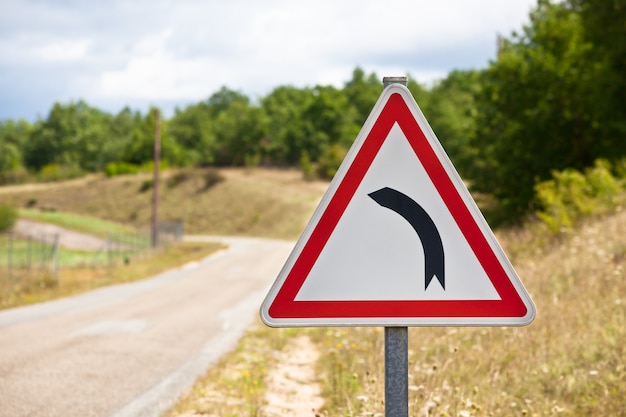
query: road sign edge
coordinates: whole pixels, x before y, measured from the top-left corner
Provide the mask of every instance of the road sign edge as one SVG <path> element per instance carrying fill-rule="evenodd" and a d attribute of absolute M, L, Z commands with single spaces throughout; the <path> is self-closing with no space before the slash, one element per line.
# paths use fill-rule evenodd
<path fill-rule="evenodd" d="M 339 326 L 387 326 L 391 325 L 412 326 L 474 325 L 481 326 L 523 326 L 532 322 L 536 314 L 535 305 L 498 241 L 475 202 L 408 89 L 400 85 L 391 85 L 384 90 L 358 135 L 323 197 L 262 304 L 260 310 L 260 315 L 263 322 L 272 327 Z M 269 312 L 277 296 L 317 225 L 329 205 L 352 163 L 355 159 L 389 99 L 394 93 L 399 93 L 435 154 L 473 220 L 505 273 L 517 296 L 526 309 L 525 315 L 520 317 L 422 317 L 416 318 L 404 317 L 318 318 L 274 318 Z"/>

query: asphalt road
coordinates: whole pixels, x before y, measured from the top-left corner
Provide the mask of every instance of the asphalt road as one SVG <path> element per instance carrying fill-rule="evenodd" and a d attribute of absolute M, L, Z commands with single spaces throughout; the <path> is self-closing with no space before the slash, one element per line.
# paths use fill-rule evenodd
<path fill-rule="evenodd" d="M 104 288 L 74 297 L 0 312 L 0 417 L 73 417 L 98 417 L 157 416 L 170 407 L 212 363 L 234 346 L 243 332 L 255 319 L 260 303 L 293 247 L 292 242 L 257 239 L 223 238 L 230 248 L 203 260 L 143 281 Z"/>

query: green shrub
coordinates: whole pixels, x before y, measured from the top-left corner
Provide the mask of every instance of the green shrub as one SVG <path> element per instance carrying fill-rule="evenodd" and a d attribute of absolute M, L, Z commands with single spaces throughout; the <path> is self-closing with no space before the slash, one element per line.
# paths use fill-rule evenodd
<path fill-rule="evenodd" d="M 332 179 L 336 173 L 347 152 L 344 148 L 339 145 L 332 145 L 326 149 L 320 158 L 317 165 L 317 173 L 320 178 L 328 179 Z"/>
<path fill-rule="evenodd" d="M 149 161 L 144 163 L 139 167 L 139 171 L 142 172 L 153 172 L 154 170 L 154 163 L 153 161 Z M 169 168 L 170 168 L 170 166 L 168 162 L 163 160 L 161 160 L 159 164 L 159 170 L 162 172 Z"/>
<path fill-rule="evenodd" d="M 130 174 L 135 174 L 140 171 L 140 167 L 136 165 L 125 162 L 119 161 L 117 162 L 111 162 L 106 165 L 104 171 L 106 176 L 111 177 L 119 175 Z"/>
<path fill-rule="evenodd" d="M 14 225 L 18 217 L 18 212 L 14 207 L 7 205 L 2 204 L 0 207 L 0 233 L 11 229 Z"/>
<path fill-rule="evenodd" d="M 619 203 L 618 198 L 623 188 L 623 181 L 612 174 L 611 165 L 608 161 L 599 159 L 595 163 L 593 167 L 587 169 L 582 173 L 573 169 L 568 169 L 561 171 L 554 171 L 550 180 L 538 183 L 535 187 L 535 197 L 541 209 L 536 212 L 537 217 L 547 225 L 552 232 L 559 232 L 568 229 L 578 220 L 586 216 L 605 213 L 615 208 Z"/>
<path fill-rule="evenodd" d="M 26 183 L 32 180 L 32 176 L 24 167 L 19 167 L 8 171 L 4 171 L 0 172 L 0 185 L 19 184 Z"/>
<path fill-rule="evenodd" d="M 38 175 L 38 179 L 43 182 L 49 182 L 58 181 L 75 178 L 82 176 L 84 173 L 79 167 L 54 164 L 48 164 L 43 167 L 40 171 Z"/>
<path fill-rule="evenodd" d="M 300 158 L 299 163 L 300 168 L 303 172 L 304 178 L 310 180 L 316 178 L 315 168 L 307 151 L 303 151 Z"/>
<path fill-rule="evenodd" d="M 248 154 L 244 155 L 244 165 L 249 168 L 253 168 L 259 166 L 259 165 L 261 161 L 261 155 L 258 153 L 252 155 Z"/>
<path fill-rule="evenodd" d="M 154 183 L 153 179 L 148 179 L 143 181 L 139 189 L 139 193 L 143 193 L 153 188 Z"/>
<path fill-rule="evenodd" d="M 617 199 L 622 189 L 622 181 L 612 174 L 612 166 L 608 161 L 601 159 L 597 159 L 593 167 L 585 171 L 589 187 L 588 191 L 591 197 L 601 205 L 600 209 L 612 209 L 618 204 Z"/>
<path fill-rule="evenodd" d="M 136 174 L 142 172 L 152 172 L 154 168 L 154 163 L 151 161 L 145 163 L 141 165 L 138 165 L 122 161 L 117 161 L 115 162 L 111 162 L 106 165 L 104 171 L 106 176 L 111 177 L 119 175 Z M 169 164 L 165 161 L 161 161 L 158 168 L 162 171 L 169 168 Z"/>

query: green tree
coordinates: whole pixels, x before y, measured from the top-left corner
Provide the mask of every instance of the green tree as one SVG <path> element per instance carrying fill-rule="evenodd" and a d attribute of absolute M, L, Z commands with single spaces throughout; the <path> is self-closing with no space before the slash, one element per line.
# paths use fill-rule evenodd
<path fill-rule="evenodd" d="M 247 99 L 240 99 L 233 101 L 216 116 L 213 123 L 213 131 L 215 135 L 216 147 L 216 163 L 222 165 L 255 165 L 262 156 L 263 151 L 262 146 L 265 122 L 261 108 L 250 106 Z"/>
<path fill-rule="evenodd" d="M 215 117 L 224 111 L 230 108 L 234 103 L 238 102 L 245 103 L 249 105 L 250 101 L 246 95 L 242 93 L 223 86 L 215 93 L 211 95 L 205 103 L 210 112 L 212 117 Z"/>
<path fill-rule="evenodd" d="M 18 181 L 21 176 L 22 178 L 24 173 L 23 150 L 25 144 L 28 140 L 32 127 L 29 123 L 23 120 L 18 121 L 8 120 L 0 122 L 0 184 Z"/>
<path fill-rule="evenodd" d="M 8 205 L 0 204 L 0 233 L 11 229 L 14 225 L 18 217 L 18 211 L 13 207 Z"/>
<path fill-rule="evenodd" d="M 338 145 L 346 149 L 350 147 L 359 132 L 361 125 L 357 123 L 358 115 L 356 108 L 351 106 L 345 94 L 333 86 L 317 86 L 312 90 L 313 99 L 302 115 L 305 121 L 305 133 L 303 146 L 313 161 L 317 161 L 329 146 Z"/>
<path fill-rule="evenodd" d="M 523 33 L 505 41 L 498 58 L 481 75 L 481 89 L 477 97 L 477 130 L 470 146 L 478 152 L 469 172 L 475 189 L 492 194 L 500 202 L 502 219 L 516 219 L 531 209 L 534 184 L 550 177 L 551 170 L 569 167 L 578 169 L 591 165 L 596 158 L 605 156 L 598 147 L 596 126 L 599 122 L 596 111 L 598 92 L 594 84 L 601 72 L 602 64 L 590 60 L 591 43 L 585 40 L 580 14 L 563 4 L 555 4 L 541 0 L 530 16 L 530 24 L 524 28 Z"/>
<path fill-rule="evenodd" d="M 471 147 L 470 141 L 476 130 L 475 120 L 477 115 L 475 98 L 480 88 L 480 73 L 474 70 L 464 71 L 457 70 L 449 73 L 447 77 L 434 85 L 429 92 L 428 97 L 422 109 L 430 125 L 457 169 L 463 174 L 472 163 L 475 153 Z"/>
<path fill-rule="evenodd" d="M 304 114 L 313 101 L 314 97 L 310 88 L 298 88 L 290 86 L 279 86 L 261 100 L 261 106 L 267 119 L 266 132 L 267 142 L 264 147 L 267 155 L 274 163 L 283 164 L 295 164 L 299 162 L 305 147 L 307 133 L 305 125 Z"/>
<path fill-rule="evenodd" d="M 356 113 L 354 122 L 360 126 L 362 126 L 369 115 L 382 92 L 383 86 L 382 81 L 374 72 L 368 75 L 359 66 L 353 71 L 351 80 L 344 84 L 342 92 L 346 97 L 350 106 L 355 107 Z"/>
<path fill-rule="evenodd" d="M 26 165 L 37 172 L 46 165 L 53 164 L 69 167 L 75 167 L 90 171 L 102 169 L 107 161 L 103 159 L 104 149 L 109 138 L 109 131 L 111 116 L 88 105 L 83 101 L 66 105 L 55 103 L 47 118 L 34 129 L 27 144 L 24 149 L 24 157 Z"/>
<path fill-rule="evenodd" d="M 110 119 L 107 138 L 108 138 L 102 148 L 102 154 L 101 159 L 104 164 L 111 162 L 118 162 L 123 160 L 125 151 L 133 139 L 133 134 L 140 126 L 143 122 L 144 118 L 138 111 L 133 111 L 127 107 Z"/>
<path fill-rule="evenodd" d="M 189 163 L 204 165 L 241 165 L 254 163 L 263 156 L 264 148 L 265 116 L 259 107 L 252 106 L 248 97 L 239 92 L 223 87 L 205 101 L 177 111 L 170 124 L 170 132 L 184 151 L 181 155 L 183 159 Z"/>
<path fill-rule="evenodd" d="M 156 126 L 156 115 L 159 110 L 153 107 L 133 131 L 130 142 L 126 146 L 123 152 L 122 161 L 136 165 L 140 165 L 154 161 L 154 146 Z M 183 151 L 173 137 L 169 134 L 166 120 L 161 119 L 160 135 L 161 141 L 161 160 L 171 166 L 179 166 L 184 159 L 183 155 Z"/>
<path fill-rule="evenodd" d="M 597 153 L 605 155 L 612 152 L 619 145 L 626 133 L 626 75 L 626 0 L 569 0 L 568 4 L 577 12 L 580 13 L 585 40 L 591 43 L 592 47 L 589 53 L 589 62 L 599 67 L 597 76 L 592 82 L 595 87 L 595 94 L 594 119 L 597 123 L 594 127 L 597 140 Z"/>
<path fill-rule="evenodd" d="M 189 106 L 183 110 L 177 109 L 174 116 L 169 122 L 169 132 L 186 152 L 186 165 L 208 165 L 216 163 L 216 155 L 217 145 L 214 130 L 214 121 L 213 114 L 209 107 L 206 103 L 200 103 Z"/>

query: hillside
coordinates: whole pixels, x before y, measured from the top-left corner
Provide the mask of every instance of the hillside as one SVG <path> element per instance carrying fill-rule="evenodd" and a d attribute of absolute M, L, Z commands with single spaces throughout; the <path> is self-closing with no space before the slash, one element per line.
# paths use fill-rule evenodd
<path fill-rule="evenodd" d="M 286 169 L 213 169 L 173 170 L 163 173 L 160 191 L 160 218 L 164 221 L 183 220 L 186 234 L 244 235 L 294 239 L 299 235 L 327 186 L 325 182 L 305 181 L 299 171 Z M 8 203 L 20 208 L 30 208 L 66 212 L 91 216 L 139 228 L 149 228 L 151 216 L 152 177 L 149 173 L 109 178 L 102 176 L 90 176 L 64 182 L 5 187 L 0 187 L 0 204 Z"/>

